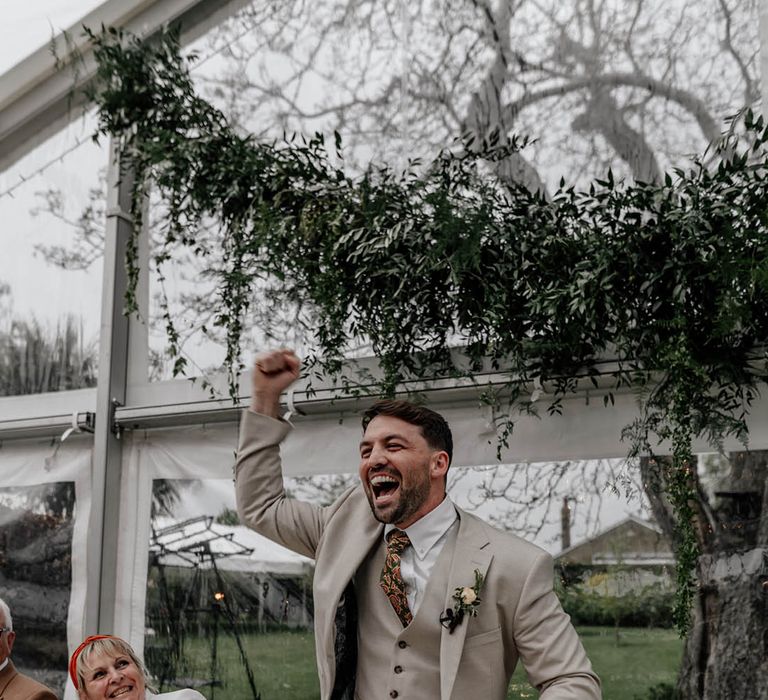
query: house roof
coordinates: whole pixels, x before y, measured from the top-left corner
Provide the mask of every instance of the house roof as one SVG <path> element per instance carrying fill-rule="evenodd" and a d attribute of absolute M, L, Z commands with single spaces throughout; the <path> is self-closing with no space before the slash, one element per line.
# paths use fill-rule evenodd
<path fill-rule="evenodd" d="M 630 525 L 634 525 L 661 537 L 665 535 L 657 524 L 632 515 L 631 515 L 590 537 L 580 541 L 563 550 L 555 556 L 556 561 L 562 559 L 585 546 L 625 529 Z M 660 556 L 658 552 L 648 556 L 639 556 L 633 553 L 623 562 L 629 564 L 646 564 L 651 565 L 672 563 L 674 559 L 670 549 L 668 557 Z M 595 558 L 595 563 L 614 563 L 610 557 L 599 555 Z"/>

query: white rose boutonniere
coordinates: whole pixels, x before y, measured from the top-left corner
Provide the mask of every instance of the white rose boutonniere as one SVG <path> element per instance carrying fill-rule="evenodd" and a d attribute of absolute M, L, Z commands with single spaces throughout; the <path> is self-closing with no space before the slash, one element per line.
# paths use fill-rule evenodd
<path fill-rule="evenodd" d="M 476 616 L 481 599 L 479 594 L 484 581 L 484 576 L 476 568 L 474 571 L 475 578 L 475 582 L 473 586 L 457 587 L 452 597 L 455 602 L 453 608 L 448 608 L 440 618 L 440 623 L 452 633 L 458 625 L 462 622 L 465 615 Z"/>

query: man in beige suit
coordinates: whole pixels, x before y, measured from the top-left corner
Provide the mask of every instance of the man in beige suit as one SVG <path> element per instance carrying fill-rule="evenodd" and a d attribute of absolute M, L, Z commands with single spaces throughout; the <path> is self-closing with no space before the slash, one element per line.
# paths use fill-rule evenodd
<path fill-rule="evenodd" d="M 279 395 L 298 377 L 300 364 L 293 352 L 282 350 L 260 354 L 255 361 L 251 408 L 243 414 L 236 470 L 236 496 L 241 520 L 256 531 L 297 552 L 316 559 L 314 582 L 316 652 L 322 700 L 391 698 L 457 700 L 504 700 L 512 673 L 519 658 L 543 700 L 589 700 L 601 698 L 600 685 L 573 627 L 554 593 L 552 560 L 546 552 L 455 507 L 446 495 L 445 483 L 452 452 L 452 436 L 442 416 L 404 401 L 380 402 L 364 413 L 359 470 L 361 484 L 345 492 L 331 506 L 321 507 L 285 497 L 278 447 L 291 428 L 279 418 Z"/>
<path fill-rule="evenodd" d="M 15 634 L 10 609 L 4 601 L 0 598 L 0 700 L 56 700 L 56 696 L 50 689 L 38 682 L 18 672 L 11 661 L 10 656 L 15 639 Z"/>

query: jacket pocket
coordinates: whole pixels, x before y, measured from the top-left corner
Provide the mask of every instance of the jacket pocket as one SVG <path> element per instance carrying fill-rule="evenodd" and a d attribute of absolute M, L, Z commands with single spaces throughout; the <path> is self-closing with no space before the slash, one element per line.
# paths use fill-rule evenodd
<path fill-rule="evenodd" d="M 465 639 L 463 647 L 465 650 L 479 646 L 492 643 L 501 643 L 501 627 L 494 628 L 496 629 L 469 636 Z"/>

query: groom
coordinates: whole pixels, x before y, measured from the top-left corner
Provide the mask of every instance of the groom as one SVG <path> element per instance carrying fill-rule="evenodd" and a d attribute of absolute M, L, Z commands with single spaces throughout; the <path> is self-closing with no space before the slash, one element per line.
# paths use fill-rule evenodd
<path fill-rule="evenodd" d="M 601 698 L 600 684 L 576 634 L 552 589 L 553 569 L 549 554 L 513 535 L 496 529 L 456 507 L 445 493 L 446 477 L 452 454 L 452 435 L 444 418 L 433 411 L 404 401 L 380 401 L 364 413 L 359 467 L 361 484 L 344 492 L 331 506 L 321 507 L 285 497 L 279 449 L 291 426 L 279 418 L 279 395 L 299 377 L 300 359 L 289 349 L 259 354 L 255 360 L 251 408 L 243 413 L 235 477 L 238 511 L 243 522 L 261 534 L 297 552 L 315 559 L 314 594 L 316 652 L 322 700 L 382 698 L 460 700 L 504 700 L 513 670 L 520 659 L 542 700 L 588 700 Z"/>

